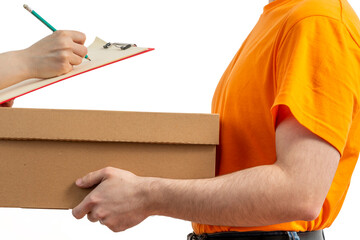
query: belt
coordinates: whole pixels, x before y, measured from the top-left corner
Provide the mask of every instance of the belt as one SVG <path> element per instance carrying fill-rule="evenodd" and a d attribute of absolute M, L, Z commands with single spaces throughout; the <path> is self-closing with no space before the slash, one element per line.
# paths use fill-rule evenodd
<path fill-rule="evenodd" d="M 217 233 L 196 235 L 195 233 L 191 233 L 187 236 L 187 240 L 325 240 L 323 230 L 317 230 L 319 231 L 299 232 L 276 231 L 264 232 L 259 231 L 253 232 L 223 232 Z"/>

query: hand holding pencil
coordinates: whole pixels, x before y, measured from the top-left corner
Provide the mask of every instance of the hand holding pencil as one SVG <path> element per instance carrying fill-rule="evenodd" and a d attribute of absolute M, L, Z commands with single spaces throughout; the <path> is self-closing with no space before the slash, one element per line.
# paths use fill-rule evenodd
<path fill-rule="evenodd" d="M 52 25 L 39 15 L 36 11 L 31 9 L 27 4 L 24 4 L 23 7 L 39 20 L 41 22 L 51 30 L 54 32 L 57 31 Z M 91 61 L 91 60 L 86 54 L 85 58 Z"/>
<path fill-rule="evenodd" d="M 75 31 L 58 31 L 49 23 L 27 5 L 25 3 L 23 7 L 27 10 L 47 27 L 54 32 L 54 33 L 36 43 L 24 51 L 24 57 L 29 60 L 30 65 L 29 70 L 31 72 L 31 76 L 38 78 L 47 78 L 62 75 L 72 70 L 73 65 L 77 65 L 81 64 L 83 58 L 90 59 L 87 55 L 87 49 L 84 45 L 86 38 L 85 34 Z"/>
<path fill-rule="evenodd" d="M 83 45 L 85 41 L 85 35 L 82 33 L 74 31 L 57 31 L 37 42 L 28 48 L 21 50 L 11 51 L 3 53 L 0 53 L 0 62 L 2 63 L 0 66 L 0 90 L 8 87 L 28 79 L 35 78 L 50 78 L 64 74 L 72 70 L 74 65 L 77 65 L 81 63 L 87 52 L 87 48 Z M 11 106 L 12 102 L 8 104 L 2 104 L 0 107 Z"/>
<path fill-rule="evenodd" d="M 83 59 L 87 53 L 87 48 L 83 45 L 86 38 L 83 33 L 75 31 L 57 31 L 46 37 L 24 50 L 24 58 L 28 63 L 28 70 L 31 77 L 36 78 L 48 78 L 64 74 L 72 70 L 74 65 L 78 65 L 81 64 Z"/>

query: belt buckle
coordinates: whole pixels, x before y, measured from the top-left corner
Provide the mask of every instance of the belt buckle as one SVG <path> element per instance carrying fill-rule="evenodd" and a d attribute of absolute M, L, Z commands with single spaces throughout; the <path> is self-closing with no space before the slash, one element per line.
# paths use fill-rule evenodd
<path fill-rule="evenodd" d="M 195 233 L 191 233 L 187 235 L 187 240 L 205 240 L 206 238 L 206 234 L 196 235 Z"/>
<path fill-rule="evenodd" d="M 195 240 L 196 235 L 193 233 L 189 233 L 187 236 L 187 240 Z"/>

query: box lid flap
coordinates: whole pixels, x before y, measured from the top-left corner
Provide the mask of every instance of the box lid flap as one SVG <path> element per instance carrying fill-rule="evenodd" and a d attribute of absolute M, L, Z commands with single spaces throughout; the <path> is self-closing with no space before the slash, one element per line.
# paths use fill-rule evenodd
<path fill-rule="evenodd" d="M 181 144 L 199 144 L 214 145 L 219 143 L 219 116 L 212 114 L 155 113 L 143 112 L 93 111 L 95 110 L 64 110 L 42 109 L 0 108 L 0 139 L 11 139 L 48 140 L 81 141 L 118 142 L 164 143 Z"/>

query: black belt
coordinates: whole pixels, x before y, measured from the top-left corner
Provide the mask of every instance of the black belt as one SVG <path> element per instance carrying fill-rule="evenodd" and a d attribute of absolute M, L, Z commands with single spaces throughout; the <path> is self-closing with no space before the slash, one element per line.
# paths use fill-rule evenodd
<path fill-rule="evenodd" d="M 325 240 L 323 230 L 317 230 L 319 231 L 299 232 L 289 232 L 283 231 L 263 232 L 259 231 L 253 232 L 224 232 L 208 234 L 204 234 L 198 235 L 191 233 L 187 236 L 187 240 Z"/>

